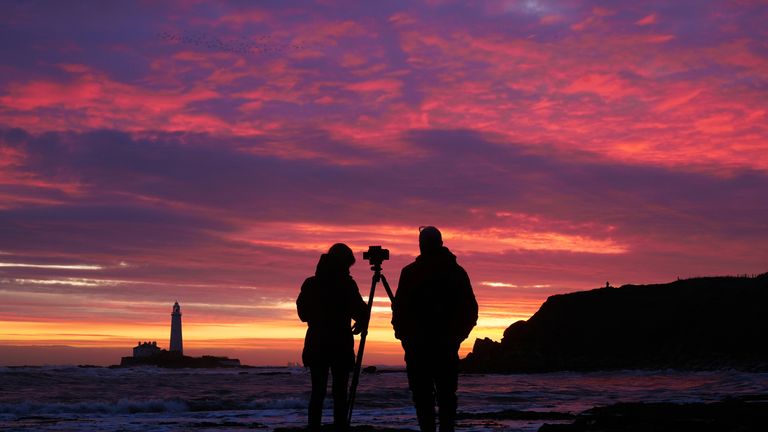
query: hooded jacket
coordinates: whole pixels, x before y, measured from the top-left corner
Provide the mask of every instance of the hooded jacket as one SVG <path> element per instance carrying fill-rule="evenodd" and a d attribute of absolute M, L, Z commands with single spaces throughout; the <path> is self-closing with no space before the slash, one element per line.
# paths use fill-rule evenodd
<path fill-rule="evenodd" d="M 302 356 L 302 360 L 305 366 L 333 366 L 351 369 L 354 365 L 354 343 L 350 320 L 361 321 L 366 320 L 367 306 L 360 294 L 358 286 L 349 273 L 348 267 L 335 263 L 327 254 L 323 254 L 318 263 L 315 275 L 306 279 L 303 284 L 297 300 L 297 308 L 300 319 L 308 324 Z"/>
<path fill-rule="evenodd" d="M 393 315 L 392 322 L 395 332 L 395 337 L 401 340 L 406 351 L 412 346 L 427 347 L 431 346 L 454 347 L 458 350 L 460 343 L 467 338 L 477 321 L 478 315 L 478 305 L 467 273 L 456 261 L 456 257 L 444 246 L 434 252 L 420 255 L 415 261 L 404 268 L 401 273 L 393 305 Z"/>

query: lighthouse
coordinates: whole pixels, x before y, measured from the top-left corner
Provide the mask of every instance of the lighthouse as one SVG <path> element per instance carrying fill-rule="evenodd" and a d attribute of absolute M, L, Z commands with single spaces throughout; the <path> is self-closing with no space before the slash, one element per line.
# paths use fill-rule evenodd
<path fill-rule="evenodd" d="M 180 307 L 178 301 L 176 301 L 173 306 L 172 318 L 171 323 L 170 346 L 169 351 L 174 352 L 178 352 L 179 354 L 183 354 L 182 331 L 181 316 Z"/>

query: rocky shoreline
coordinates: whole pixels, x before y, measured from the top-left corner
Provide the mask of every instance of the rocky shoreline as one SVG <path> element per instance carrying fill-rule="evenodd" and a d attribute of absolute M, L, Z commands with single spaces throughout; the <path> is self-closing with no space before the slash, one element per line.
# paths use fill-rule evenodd
<path fill-rule="evenodd" d="M 476 413 L 459 413 L 457 417 L 461 430 L 461 423 L 468 420 L 490 422 L 502 420 L 545 421 L 537 432 L 731 432 L 763 432 L 768 430 L 768 395 L 755 395 L 708 403 L 622 403 L 589 409 L 579 414 L 550 412 L 507 410 L 498 412 Z M 350 432 L 413 432 L 419 429 L 415 423 L 413 428 L 400 428 L 376 427 L 368 425 L 351 425 Z M 302 432 L 307 429 L 301 427 L 277 428 L 273 432 Z M 325 425 L 322 431 L 333 431 L 332 425 Z"/>
<path fill-rule="evenodd" d="M 768 395 L 750 396 L 710 403 L 690 403 L 686 404 L 670 403 L 624 403 L 603 407 L 596 407 L 579 414 L 571 424 L 544 424 L 538 432 L 644 432 L 648 431 L 661 432 L 759 432 L 768 431 Z"/>

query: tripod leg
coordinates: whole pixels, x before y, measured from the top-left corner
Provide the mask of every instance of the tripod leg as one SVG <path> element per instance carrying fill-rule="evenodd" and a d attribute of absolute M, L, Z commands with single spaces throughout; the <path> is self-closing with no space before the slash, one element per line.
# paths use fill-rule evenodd
<path fill-rule="evenodd" d="M 376 284 L 380 277 L 380 273 L 375 271 L 372 281 L 367 310 L 367 322 L 365 323 L 365 327 L 362 331 L 355 364 L 349 393 L 347 427 L 351 426 L 351 420 L 356 394 L 357 385 L 358 385 L 365 345 L 365 341 L 366 341 L 373 303 Z"/>
<path fill-rule="evenodd" d="M 382 273 L 380 276 L 383 285 L 388 296 L 390 300 L 390 302 L 394 302 L 394 295 L 384 275 Z"/>

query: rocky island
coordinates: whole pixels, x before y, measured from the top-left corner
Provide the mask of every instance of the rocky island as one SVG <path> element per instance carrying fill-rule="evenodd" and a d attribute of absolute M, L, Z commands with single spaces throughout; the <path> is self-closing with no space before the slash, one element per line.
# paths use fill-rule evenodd
<path fill-rule="evenodd" d="M 618 288 L 611 287 L 551 296 L 529 320 L 516 322 L 506 329 L 501 343 L 485 338 L 476 340 L 472 352 L 461 362 L 463 371 L 505 373 L 574 370 L 580 371 L 614 369 L 665 369 L 704 370 L 728 368 L 768 371 L 768 273 L 753 276 L 692 278 L 664 284 L 642 285 L 625 285 Z"/>
<path fill-rule="evenodd" d="M 222 357 L 206 355 L 199 357 L 193 357 L 184 355 L 173 351 L 162 350 L 152 355 L 141 357 L 122 357 L 120 367 L 149 366 L 154 366 L 170 368 L 209 368 L 232 367 L 240 367 L 242 363 L 237 359 L 233 359 L 226 357 Z"/>

